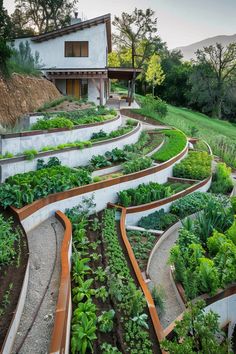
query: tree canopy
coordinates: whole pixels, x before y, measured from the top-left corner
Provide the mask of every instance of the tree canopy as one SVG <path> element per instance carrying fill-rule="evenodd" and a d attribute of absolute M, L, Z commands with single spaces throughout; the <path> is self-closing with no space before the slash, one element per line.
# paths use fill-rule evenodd
<path fill-rule="evenodd" d="M 3 0 L 0 0 L 0 70 L 1 74 L 6 75 L 7 73 L 7 60 L 10 58 L 11 54 L 11 50 L 7 44 L 7 43 L 10 39 L 11 35 L 11 23 L 10 18 L 6 10 L 3 5 Z"/>

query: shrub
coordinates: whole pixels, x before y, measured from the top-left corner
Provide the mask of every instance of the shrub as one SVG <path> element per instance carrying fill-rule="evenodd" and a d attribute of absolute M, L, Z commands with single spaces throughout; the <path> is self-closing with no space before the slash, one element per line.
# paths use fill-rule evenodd
<path fill-rule="evenodd" d="M 195 152 L 189 152 L 188 156 L 183 160 L 179 163 L 175 165 L 173 169 L 173 173 L 174 177 L 187 178 L 191 179 L 202 180 L 210 176 L 211 172 L 211 161 L 212 159 L 210 155 L 209 155 L 205 152 L 199 152 L 193 151 Z"/>
<path fill-rule="evenodd" d="M 160 162 L 164 162 L 172 158 L 177 155 L 183 150 L 187 143 L 187 139 L 185 135 L 180 131 L 176 130 L 169 130 L 161 132 L 165 135 L 165 142 L 163 146 L 156 152 L 152 155 L 152 158 L 156 161 Z"/>
<path fill-rule="evenodd" d="M 146 95 L 142 102 L 142 106 L 146 109 L 150 110 L 156 113 L 162 117 L 163 119 L 167 114 L 167 106 L 166 102 L 162 100 L 158 97 L 153 97 L 153 96 L 149 94 L 147 95 Z"/>
<path fill-rule="evenodd" d="M 107 137 L 107 133 L 102 130 L 101 130 L 97 133 L 93 133 L 91 137 L 91 140 L 97 140 L 102 139 Z"/>
<path fill-rule="evenodd" d="M 163 231 L 178 221 L 178 217 L 176 215 L 169 213 L 165 213 L 164 209 L 160 210 L 150 214 L 147 216 L 141 218 L 138 222 L 138 226 L 146 229 L 163 230 Z"/>
<path fill-rule="evenodd" d="M 216 172 L 213 175 L 213 181 L 211 186 L 211 190 L 213 193 L 217 193 L 228 194 L 230 193 L 233 187 L 233 182 L 231 176 L 231 168 L 226 166 L 226 164 L 224 163 L 218 163 L 216 168 Z"/>
<path fill-rule="evenodd" d="M 50 157 L 47 163 L 42 159 L 38 159 L 37 161 L 37 165 L 36 169 L 39 170 L 44 168 L 48 168 L 52 167 L 59 166 L 61 165 L 61 161 L 56 157 Z"/>
<path fill-rule="evenodd" d="M 146 169 L 152 166 L 152 159 L 149 157 L 137 157 L 132 160 L 127 162 L 122 165 L 123 173 L 126 174 L 133 173 L 141 170 Z"/>
<path fill-rule="evenodd" d="M 73 128 L 73 124 L 69 119 L 61 117 L 55 117 L 48 119 L 42 118 L 40 119 L 35 123 L 31 126 L 31 130 L 45 130 L 57 128 L 64 128 L 71 129 Z"/>

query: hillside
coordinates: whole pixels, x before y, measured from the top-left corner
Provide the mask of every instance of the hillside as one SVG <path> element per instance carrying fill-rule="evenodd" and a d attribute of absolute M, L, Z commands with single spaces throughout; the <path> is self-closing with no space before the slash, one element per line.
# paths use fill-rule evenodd
<path fill-rule="evenodd" d="M 33 112 L 43 104 L 48 101 L 52 100 L 61 96 L 61 95 L 54 85 L 46 79 L 20 75 L 15 74 L 8 80 L 4 80 L 0 77 L 0 125 L 14 125 L 17 119 L 21 116 L 28 112 Z"/>
<path fill-rule="evenodd" d="M 198 49 L 202 49 L 204 47 L 216 44 L 216 43 L 220 43 L 224 46 L 226 46 L 231 43 L 236 42 L 236 34 L 233 35 L 221 35 L 209 38 L 203 40 L 186 46 L 178 47 L 175 49 L 183 51 L 182 52 L 184 57 L 184 59 L 189 60 L 193 58 L 194 58 L 194 54 Z"/>

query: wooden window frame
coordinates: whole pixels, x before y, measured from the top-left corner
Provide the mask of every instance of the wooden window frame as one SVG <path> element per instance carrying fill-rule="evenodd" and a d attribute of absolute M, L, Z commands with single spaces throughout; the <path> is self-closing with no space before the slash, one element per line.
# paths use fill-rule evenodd
<path fill-rule="evenodd" d="M 82 58 L 86 57 L 89 57 L 89 41 L 65 41 L 64 44 L 64 56 L 66 57 L 75 58 L 84 57 Z M 80 55 L 78 56 L 71 55 L 67 55 L 66 49 L 67 49 L 66 47 L 68 43 L 72 44 L 72 54 L 73 52 L 73 44 L 76 43 L 80 45 Z M 87 55 L 82 55 L 82 45 L 83 43 L 87 43 Z"/>

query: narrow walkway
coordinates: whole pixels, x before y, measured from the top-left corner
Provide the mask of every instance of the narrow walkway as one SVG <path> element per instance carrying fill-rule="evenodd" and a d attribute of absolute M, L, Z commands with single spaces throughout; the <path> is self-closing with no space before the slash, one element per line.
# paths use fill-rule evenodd
<path fill-rule="evenodd" d="M 60 270 L 60 252 L 61 244 L 64 234 L 64 230 L 61 224 L 53 217 L 51 217 L 28 233 L 30 267 L 28 291 L 21 321 L 18 330 L 12 353 L 29 354 L 44 354 L 48 353 L 48 348 L 50 341 L 54 320 L 54 313 L 57 300 L 59 286 Z M 30 325 L 34 315 L 49 281 L 53 266 L 56 254 L 56 239 L 54 230 L 52 224 L 55 225 L 57 240 L 57 256 L 55 269 L 50 284 L 43 302 L 32 328 L 29 333 L 23 345 L 19 351 L 19 347 Z"/>
<path fill-rule="evenodd" d="M 182 313 L 181 308 L 176 298 L 174 290 L 170 280 L 170 267 L 167 263 L 170 255 L 170 250 L 174 244 L 178 237 L 178 231 L 174 231 L 172 235 L 162 242 L 161 246 L 156 251 L 153 256 L 150 266 L 150 270 L 149 272 L 150 278 L 155 285 L 160 285 L 164 289 L 165 295 L 165 310 L 164 314 L 160 318 L 161 323 L 164 329 Z"/>

